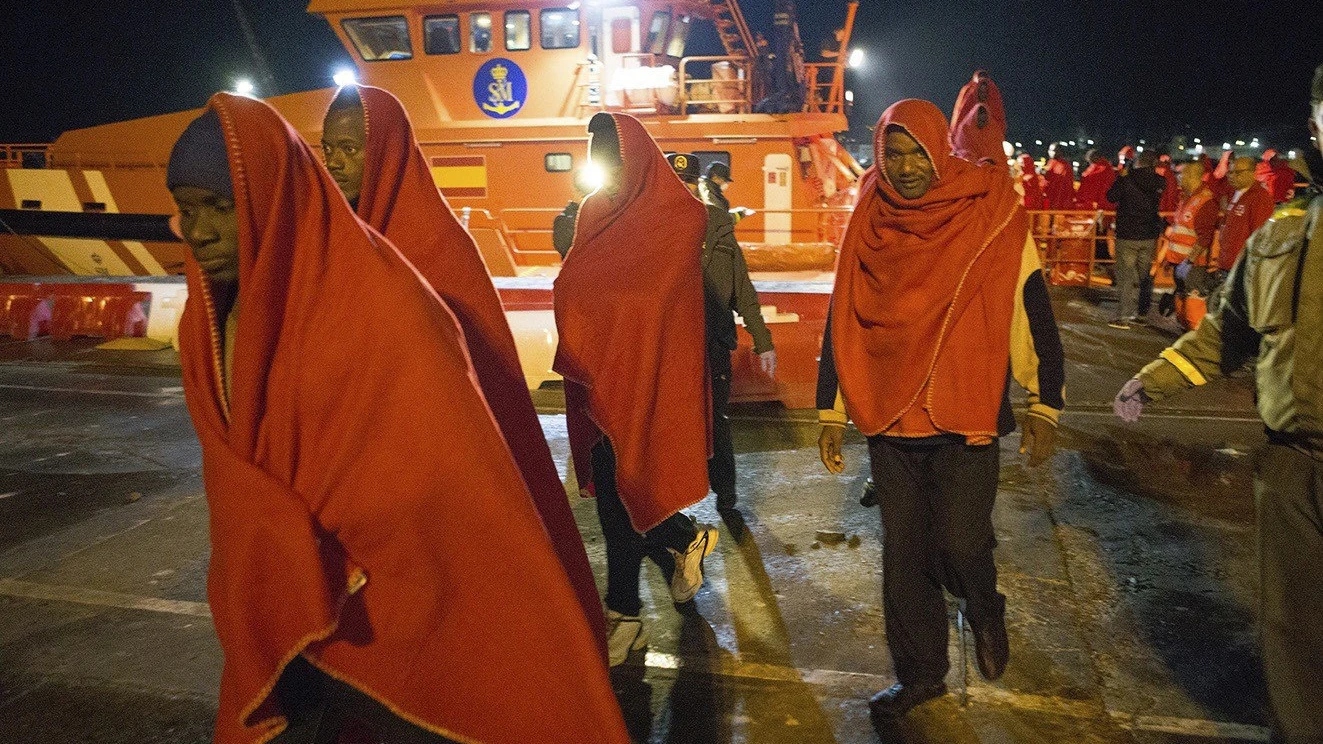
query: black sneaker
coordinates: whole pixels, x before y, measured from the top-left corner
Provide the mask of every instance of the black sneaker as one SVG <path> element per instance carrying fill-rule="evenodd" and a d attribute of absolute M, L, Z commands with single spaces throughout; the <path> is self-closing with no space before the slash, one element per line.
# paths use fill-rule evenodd
<path fill-rule="evenodd" d="M 901 717 L 917 706 L 946 694 L 947 690 L 945 683 L 940 682 L 935 684 L 919 685 L 898 683 L 874 695 L 869 702 L 870 714 L 875 718 L 885 719 Z"/>
<path fill-rule="evenodd" d="M 1005 622 L 1005 598 L 999 598 L 997 610 L 987 617 L 979 618 L 967 616 L 975 641 L 975 653 L 977 666 L 981 675 L 989 681 L 995 681 L 1003 675 L 1009 660 L 1010 653 L 1008 637 Z"/>

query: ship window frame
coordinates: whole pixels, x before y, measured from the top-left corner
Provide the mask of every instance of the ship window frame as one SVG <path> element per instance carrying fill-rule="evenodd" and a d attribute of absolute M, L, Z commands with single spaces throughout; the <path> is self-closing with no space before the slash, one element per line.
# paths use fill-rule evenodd
<path fill-rule="evenodd" d="M 665 49 L 666 57 L 683 58 L 688 37 L 692 29 L 692 16 L 688 14 L 678 14 L 672 19 Z"/>
<path fill-rule="evenodd" d="M 645 47 L 646 52 L 655 55 L 661 55 L 666 51 L 673 17 L 672 11 L 668 8 L 654 11 L 650 21 L 647 40 Z M 664 20 L 659 30 L 658 23 L 664 16 Z"/>
<path fill-rule="evenodd" d="M 561 173 L 573 171 L 573 157 L 572 153 L 564 152 L 553 152 L 544 154 L 544 169 L 550 173 Z M 553 158 L 559 159 L 564 157 L 567 164 L 565 168 L 553 167 L 552 162 Z"/>
<path fill-rule="evenodd" d="M 445 56 L 458 54 L 463 51 L 463 43 L 460 18 L 458 14 L 434 14 L 423 17 L 424 53 L 429 56 Z M 453 38 L 454 44 L 449 51 L 433 51 L 433 23 L 441 21 L 448 21 L 453 22 Z"/>
<path fill-rule="evenodd" d="M 491 54 L 495 46 L 494 29 L 492 18 L 492 13 L 488 11 L 476 11 L 468 13 L 469 37 L 469 49 L 470 53 L 479 54 Z M 485 17 L 487 21 L 487 26 L 486 31 L 487 35 L 485 48 L 478 48 L 477 41 L 477 37 L 474 32 L 475 26 L 475 17 Z"/>
<path fill-rule="evenodd" d="M 532 47 L 533 33 L 531 10 L 520 9 L 504 11 L 503 18 L 504 46 L 507 51 L 529 51 Z M 511 46 L 510 26 L 512 18 L 523 17 L 525 25 L 526 41 L 524 46 Z"/>
<path fill-rule="evenodd" d="M 695 150 L 690 153 L 699 160 L 700 167 L 700 171 L 705 177 L 708 167 L 715 162 L 722 162 L 733 173 L 731 153 L 725 150 Z"/>
<path fill-rule="evenodd" d="M 409 60 L 413 58 L 412 37 L 407 18 L 402 15 L 391 15 L 389 16 L 365 16 L 353 18 L 345 18 L 341 20 L 341 27 L 364 62 L 388 62 Z M 372 21 L 381 22 L 389 21 L 393 24 L 398 23 L 404 29 L 404 38 L 407 43 L 407 49 L 389 52 L 390 54 L 401 53 L 404 56 L 383 56 L 379 55 L 369 47 L 367 51 L 373 51 L 372 57 L 365 53 L 365 47 L 359 36 L 359 23 Z"/>
<path fill-rule="evenodd" d="M 542 156 L 542 168 L 545 168 L 547 173 L 568 173 L 574 169 L 574 154 L 571 152 L 548 152 L 548 154 Z M 566 164 L 564 168 L 552 168 L 552 158 L 560 159 L 565 158 Z"/>
<path fill-rule="evenodd" d="M 543 50 L 551 50 L 577 49 L 582 46 L 583 41 L 582 26 L 582 20 L 579 9 L 567 7 L 540 8 L 538 20 L 540 45 Z M 546 18 L 548 13 L 565 14 L 573 16 L 573 25 L 575 32 L 573 45 L 547 45 Z"/>

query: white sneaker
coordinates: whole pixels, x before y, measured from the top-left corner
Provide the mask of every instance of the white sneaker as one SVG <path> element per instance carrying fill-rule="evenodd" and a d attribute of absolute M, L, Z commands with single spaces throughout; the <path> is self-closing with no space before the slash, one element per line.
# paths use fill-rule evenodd
<path fill-rule="evenodd" d="M 643 649 L 647 646 L 649 633 L 640 616 L 627 616 L 609 609 L 607 613 L 608 627 L 608 645 L 609 665 L 613 667 L 622 664 L 631 652 Z"/>
<path fill-rule="evenodd" d="M 691 601 L 703 584 L 702 560 L 714 550 L 718 539 L 718 531 L 714 528 L 700 528 L 697 535 L 683 554 L 673 549 L 668 548 L 675 562 L 675 568 L 670 583 L 670 590 L 674 604 L 681 604 Z"/>

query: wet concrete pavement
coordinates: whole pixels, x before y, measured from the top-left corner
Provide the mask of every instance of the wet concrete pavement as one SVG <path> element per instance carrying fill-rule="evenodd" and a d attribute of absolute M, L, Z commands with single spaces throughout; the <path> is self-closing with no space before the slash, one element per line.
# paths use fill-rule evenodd
<path fill-rule="evenodd" d="M 735 410 L 743 524 L 722 525 L 721 543 L 707 563 L 709 583 L 684 613 L 673 608 L 656 567 L 645 567 L 644 598 L 654 634 L 649 649 L 612 674 L 623 710 L 638 741 L 708 744 L 830 742 L 1170 742 L 1267 741 L 1266 712 L 1254 636 L 1255 579 L 1251 453 L 1262 441 L 1247 379 L 1220 382 L 1159 407 L 1139 426 L 1122 425 L 1110 415 L 1110 396 L 1172 337 L 1153 328 L 1121 332 L 1102 325 L 1112 307 L 1087 294 L 1059 293 L 1055 299 L 1069 358 L 1069 403 L 1057 458 L 1037 471 L 1023 466 L 1016 434 L 1002 442 L 1001 490 L 995 516 L 1002 587 L 1009 599 L 1012 663 L 999 683 L 982 681 L 973 665 L 971 642 L 952 628 L 950 696 L 919 709 L 892 729 L 874 732 L 865 699 L 893 681 L 881 624 L 879 515 L 859 506 L 867 449 L 857 434 L 846 440 L 847 474 L 831 477 L 818 462 L 813 412 L 746 405 Z M 197 450 L 170 352 L 100 352 L 89 342 L 0 342 L 0 742 L 192 743 L 209 740 L 221 659 L 205 604 L 207 526 Z M 568 445 L 555 391 L 536 394 L 558 464 L 567 468 Z M 574 509 L 600 580 L 604 575 L 604 548 L 592 503 L 575 499 Z M 710 501 L 692 510 L 701 521 L 720 522 Z"/>

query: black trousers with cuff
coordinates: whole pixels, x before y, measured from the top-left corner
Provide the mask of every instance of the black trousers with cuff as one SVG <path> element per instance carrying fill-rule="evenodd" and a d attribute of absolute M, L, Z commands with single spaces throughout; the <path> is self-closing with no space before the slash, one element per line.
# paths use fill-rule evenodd
<path fill-rule="evenodd" d="M 708 462 L 709 481 L 719 509 L 734 508 L 737 502 L 736 475 L 732 429 L 729 417 L 729 402 L 732 385 L 731 353 L 723 348 L 708 352 L 711 376 L 713 455 Z"/>
<path fill-rule="evenodd" d="M 415 725 L 397 716 L 379 701 L 349 685 L 332 677 L 301 657 L 297 657 L 286 666 L 273 691 L 288 722 L 287 728 L 271 740 L 269 744 L 336 744 L 341 734 L 356 731 L 371 735 L 384 744 L 458 744 L 453 740 Z"/>
<path fill-rule="evenodd" d="M 909 441 L 895 437 L 875 436 L 869 438 L 871 468 L 880 506 L 883 531 L 883 583 L 885 630 L 898 681 L 912 686 L 942 683 L 948 671 L 948 619 L 944 590 L 966 601 L 966 613 L 975 619 L 1003 614 L 1006 600 L 997 590 L 997 574 L 993 553 L 996 543 L 991 518 L 999 477 L 999 450 L 995 439 L 990 445 L 970 446 L 957 439 Z"/>
<path fill-rule="evenodd" d="M 669 578 L 674 570 L 674 561 L 667 548 L 683 553 L 697 536 L 697 529 L 692 519 L 683 513 L 676 513 L 643 535 L 635 531 L 618 492 L 615 476 L 616 458 L 609 442 L 604 436 L 591 452 L 597 511 L 606 542 L 607 562 L 607 587 L 605 605 L 609 609 L 627 616 L 639 616 L 642 606 L 640 595 L 640 572 L 645 557 L 651 557 Z"/>

